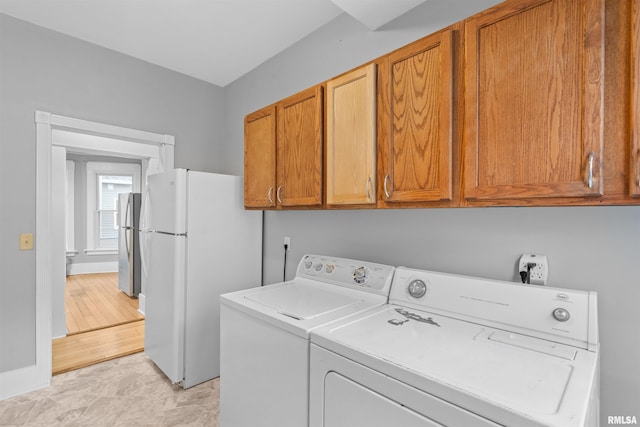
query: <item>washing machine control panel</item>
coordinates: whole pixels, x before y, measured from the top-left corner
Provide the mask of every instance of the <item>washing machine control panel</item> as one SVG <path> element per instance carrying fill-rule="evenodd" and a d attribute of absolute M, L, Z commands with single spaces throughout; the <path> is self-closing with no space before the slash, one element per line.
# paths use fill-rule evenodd
<path fill-rule="evenodd" d="M 363 284 L 367 282 L 368 276 L 367 268 L 364 266 L 359 266 L 361 267 L 356 267 L 353 271 L 353 279 L 355 283 L 359 284 Z"/>
<path fill-rule="evenodd" d="M 394 267 L 385 265 L 342 258 L 331 257 L 316 255 L 305 255 L 300 262 L 298 269 L 298 275 L 304 277 L 342 286 L 370 290 L 377 293 L 388 293 L 393 275 Z"/>

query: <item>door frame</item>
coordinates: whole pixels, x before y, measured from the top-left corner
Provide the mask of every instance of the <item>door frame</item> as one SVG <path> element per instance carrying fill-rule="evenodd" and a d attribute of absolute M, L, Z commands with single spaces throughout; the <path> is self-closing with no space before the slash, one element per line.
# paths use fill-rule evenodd
<path fill-rule="evenodd" d="M 64 233 L 55 231 L 65 227 L 53 227 L 64 215 L 64 197 L 52 197 L 53 193 L 64 187 L 64 162 L 67 150 L 82 153 L 137 158 L 142 159 L 142 186 L 146 184 L 146 175 L 174 168 L 175 137 L 171 135 L 165 135 L 56 115 L 49 112 L 35 110 L 36 134 L 36 235 L 35 256 L 36 260 L 35 307 L 35 335 L 36 345 L 35 364 L 0 374 L 0 400 L 50 385 L 52 373 L 52 303 L 54 281 L 65 278 L 65 254 Z M 60 258 L 60 266 L 55 265 L 53 260 Z"/>

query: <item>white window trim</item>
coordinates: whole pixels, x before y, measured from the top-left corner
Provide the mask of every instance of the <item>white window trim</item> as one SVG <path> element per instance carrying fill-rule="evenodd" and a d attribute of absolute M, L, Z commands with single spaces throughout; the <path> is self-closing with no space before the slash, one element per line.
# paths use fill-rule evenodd
<path fill-rule="evenodd" d="M 77 254 L 77 251 L 75 247 L 75 230 L 74 226 L 75 222 L 74 214 L 75 210 L 75 162 L 71 160 L 66 160 L 66 202 L 67 200 L 66 209 L 66 253 L 68 257 Z"/>
<path fill-rule="evenodd" d="M 88 255 L 97 255 L 118 254 L 117 248 L 100 248 L 97 227 L 97 218 L 96 214 L 97 202 L 97 180 L 98 175 L 108 174 L 117 175 L 133 175 L 133 192 L 140 192 L 140 181 L 141 169 L 139 164 L 129 163 L 95 162 L 91 161 L 86 163 L 87 203 L 86 201 L 87 214 L 87 221 L 86 246 L 85 253 Z"/>

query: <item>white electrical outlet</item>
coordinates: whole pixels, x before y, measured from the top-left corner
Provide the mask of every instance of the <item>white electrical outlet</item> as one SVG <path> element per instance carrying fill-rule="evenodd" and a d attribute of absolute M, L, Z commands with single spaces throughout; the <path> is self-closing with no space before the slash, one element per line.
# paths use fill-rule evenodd
<path fill-rule="evenodd" d="M 284 245 L 288 246 L 287 247 L 287 250 L 291 250 L 291 246 L 290 237 L 288 236 L 284 236 Z"/>
<path fill-rule="evenodd" d="M 543 285 L 546 284 L 548 275 L 548 263 L 546 255 L 532 254 L 523 254 L 520 259 L 518 272 L 527 272 L 529 263 L 536 264 L 529 269 L 529 284 Z"/>

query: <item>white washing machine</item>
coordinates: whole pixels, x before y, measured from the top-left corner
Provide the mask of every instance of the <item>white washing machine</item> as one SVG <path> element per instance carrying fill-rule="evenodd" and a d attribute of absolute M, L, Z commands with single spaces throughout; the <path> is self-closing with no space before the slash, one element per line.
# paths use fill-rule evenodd
<path fill-rule="evenodd" d="M 394 270 L 392 266 L 318 255 L 305 255 L 298 264 L 296 277 L 291 281 L 221 295 L 220 421 L 222 427 L 300 427 L 308 425 L 309 360 L 309 333 L 314 329 L 340 319 L 354 315 L 387 302 Z"/>
<path fill-rule="evenodd" d="M 599 350 L 596 293 L 488 280 L 398 267 L 395 273 L 388 304 L 371 310 L 356 317 L 320 328 L 311 333 L 310 427 L 467 426 L 598 426 L 599 398 Z"/>

